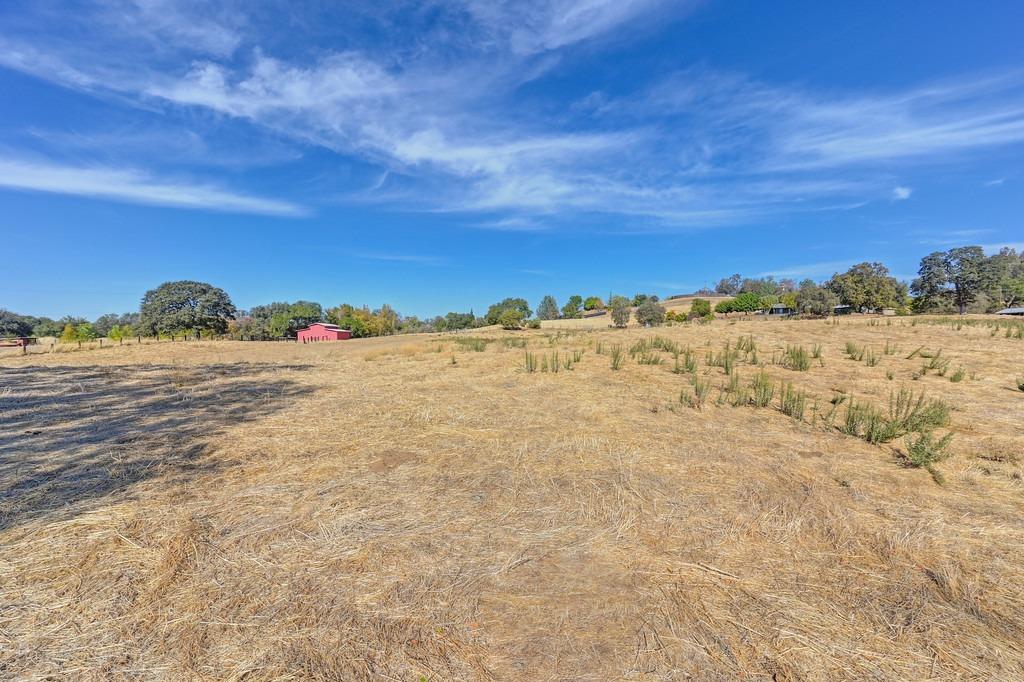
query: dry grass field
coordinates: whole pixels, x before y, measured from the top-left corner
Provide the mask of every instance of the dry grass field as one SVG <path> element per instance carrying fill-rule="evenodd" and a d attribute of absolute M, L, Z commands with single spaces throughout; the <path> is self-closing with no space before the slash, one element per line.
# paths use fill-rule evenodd
<path fill-rule="evenodd" d="M 1024 391 L 1024 340 L 979 318 L 966 325 L 895 319 L 842 318 L 838 325 L 819 321 L 725 321 L 651 329 L 583 329 L 404 337 L 314 345 L 206 341 L 0 357 L 0 679 L 444 680 L 450 679 L 1024 680 Z M 936 436 L 952 433 L 948 458 L 929 469 L 907 466 L 908 440 L 902 434 L 879 444 L 844 432 L 851 403 L 886 409 L 901 387 L 951 408 Z M 751 383 L 774 391 L 762 408 Z M 810 368 L 799 370 L 797 346 L 807 350 Z"/>

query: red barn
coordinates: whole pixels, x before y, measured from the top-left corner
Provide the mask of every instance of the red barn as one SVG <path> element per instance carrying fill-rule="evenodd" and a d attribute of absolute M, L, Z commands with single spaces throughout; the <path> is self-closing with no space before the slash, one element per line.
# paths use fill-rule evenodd
<path fill-rule="evenodd" d="M 322 341 L 332 341 L 343 340 L 351 338 L 351 332 L 336 325 L 325 323 L 315 323 L 306 328 L 298 330 L 297 337 L 302 343 Z"/>

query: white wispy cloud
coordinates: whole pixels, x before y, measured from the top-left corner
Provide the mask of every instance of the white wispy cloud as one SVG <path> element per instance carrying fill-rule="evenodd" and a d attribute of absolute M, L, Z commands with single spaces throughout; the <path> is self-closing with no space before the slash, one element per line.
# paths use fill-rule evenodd
<path fill-rule="evenodd" d="M 53 163 L 0 158 L 0 187 L 11 189 L 55 193 L 170 207 L 278 216 L 302 216 L 308 214 L 304 208 L 290 202 L 258 197 L 206 184 L 193 184 L 158 179 L 138 170 L 97 167 L 86 167 L 59 165 Z"/>
<path fill-rule="evenodd" d="M 389 29 L 383 46 L 368 45 L 357 33 L 344 33 L 343 49 L 281 50 L 276 25 L 193 0 L 110 0 L 96 13 L 84 12 L 69 19 L 86 37 L 69 43 L 37 27 L 0 36 L 0 64 L 74 89 L 153 108 L 186 125 L 251 125 L 299 145 L 313 145 L 372 168 L 361 192 L 349 189 L 345 200 L 386 203 L 416 210 L 468 212 L 499 216 L 477 223 L 486 229 L 529 230 L 549 226 L 552 215 L 623 216 L 644 223 L 643 229 L 680 229 L 739 223 L 797 212 L 855 210 L 869 201 L 909 199 L 912 189 L 895 183 L 892 164 L 931 161 L 1024 142 L 1024 74 L 1016 71 L 882 92 L 818 92 L 786 84 L 759 82 L 742 75 L 698 69 L 669 74 L 617 96 L 598 91 L 554 111 L 520 98 L 522 85 L 547 75 L 576 45 L 614 39 L 640 24 L 685 14 L 692 3 L 678 4 L 655 0 L 463 0 L 433 7 L 434 19 L 416 24 L 412 41 L 397 20 L 402 3 L 345 9 L 357 18 L 367 15 Z M 345 23 L 314 15 L 310 22 L 346 32 Z M 109 32 L 100 37 L 84 30 L 96 22 Z M 301 12 L 329 11 L 321 5 L 303 6 Z"/>
<path fill-rule="evenodd" d="M 892 191 L 892 196 L 893 200 L 900 201 L 906 200 L 910 198 L 913 192 L 912 188 L 904 186 L 895 186 Z"/>

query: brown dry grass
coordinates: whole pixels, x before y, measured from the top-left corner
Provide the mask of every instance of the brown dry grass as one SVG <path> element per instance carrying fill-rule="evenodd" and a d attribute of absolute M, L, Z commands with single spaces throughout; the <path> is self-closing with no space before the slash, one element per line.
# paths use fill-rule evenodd
<path fill-rule="evenodd" d="M 850 320 L 836 327 L 820 322 L 738 322 L 644 330 L 476 334 L 495 339 L 478 353 L 441 335 L 313 345 L 205 342 L 4 358 L 0 366 L 0 678 L 207 679 L 1018 679 L 1024 677 L 1024 532 L 1020 452 L 1024 393 L 1015 389 L 1024 343 L 979 329 Z M 723 371 L 705 366 L 705 352 L 752 333 L 767 371 L 827 400 L 838 389 L 884 404 L 891 388 L 906 385 L 952 402 L 953 457 L 939 466 L 948 483 L 939 487 L 926 471 L 900 466 L 897 443 L 876 447 L 814 420 L 798 422 L 772 408 L 714 406 Z M 686 376 L 630 360 L 617 372 L 596 345 L 629 344 L 658 333 L 695 349 L 701 376 L 716 387 L 702 412 L 678 403 Z M 526 374 L 523 349 L 504 345 L 508 338 L 527 339 L 532 353 L 585 351 L 573 371 Z M 913 381 L 923 361 L 905 356 L 922 344 L 976 374 L 956 384 L 932 373 Z M 769 362 L 789 344 L 822 345 L 825 363 L 797 373 Z M 902 350 L 872 367 L 843 357 L 847 340 L 882 350 L 887 339 Z M 740 362 L 740 375 L 749 380 L 755 369 Z"/>

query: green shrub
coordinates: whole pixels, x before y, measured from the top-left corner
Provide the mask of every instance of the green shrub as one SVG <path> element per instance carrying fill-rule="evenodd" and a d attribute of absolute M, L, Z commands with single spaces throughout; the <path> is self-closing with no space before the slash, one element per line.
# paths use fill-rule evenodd
<path fill-rule="evenodd" d="M 810 357 L 804 346 L 793 346 L 787 345 L 784 361 L 784 365 L 790 369 L 797 371 L 807 371 L 810 367 Z"/>
<path fill-rule="evenodd" d="M 914 467 L 922 467 L 928 470 L 936 482 L 940 485 L 944 483 L 944 478 L 934 465 L 948 458 L 949 454 L 947 449 L 953 437 L 952 432 L 940 438 L 936 438 L 931 432 L 919 433 L 916 438 L 908 437 L 906 441 L 907 452 L 905 458 L 908 465 Z"/>
<path fill-rule="evenodd" d="M 847 410 L 845 423 L 843 429 L 847 434 L 863 438 L 873 444 L 884 443 L 904 435 L 915 432 L 922 433 L 929 432 L 935 428 L 947 425 L 949 421 L 950 406 L 942 400 L 927 400 L 923 393 L 917 396 L 909 389 L 901 388 L 897 393 L 890 393 L 888 414 L 884 414 L 879 409 L 867 402 L 858 402 L 851 398 Z"/>
<path fill-rule="evenodd" d="M 661 357 L 657 352 L 649 350 L 645 350 L 638 355 L 637 360 L 638 364 L 643 365 L 659 365 L 663 362 Z"/>
<path fill-rule="evenodd" d="M 958 383 L 964 379 L 966 375 L 965 369 L 963 367 L 959 367 L 950 377 L 950 381 L 953 383 Z"/>
<path fill-rule="evenodd" d="M 757 407 L 765 407 L 770 404 L 775 392 L 774 384 L 767 372 L 762 371 L 755 376 L 752 383 L 753 397 L 753 404 Z"/>
<path fill-rule="evenodd" d="M 925 371 L 929 370 L 933 370 L 940 376 L 944 376 L 948 369 L 950 364 L 950 360 L 946 358 L 941 358 L 942 350 L 940 349 L 935 355 L 931 357 L 929 361 L 924 367 Z"/>
<path fill-rule="evenodd" d="M 631 305 L 629 300 L 621 296 L 613 296 L 609 303 L 613 323 L 616 327 L 623 328 L 627 326 L 632 315 Z"/>
<path fill-rule="evenodd" d="M 611 370 L 619 370 L 622 365 L 624 355 L 620 345 L 616 345 L 611 348 L 610 354 L 611 362 Z"/>
<path fill-rule="evenodd" d="M 506 308 L 499 313 L 496 323 L 508 330 L 520 329 L 523 323 L 524 317 L 520 310 L 513 308 Z"/>
<path fill-rule="evenodd" d="M 803 420 L 806 406 L 807 398 L 806 392 L 795 388 L 791 383 L 784 384 L 780 393 L 780 410 L 785 414 L 797 420 Z"/>
<path fill-rule="evenodd" d="M 702 380 L 695 376 L 693 379 L 693 385 L 692 392 L 687 392 L 685 388 L 680 394 L 680 402 L 686 404 L 695 409 L 701 410 L 705 403 L 711 388 L 710 381 Z"/>
<path fill-rule="evenodd" d="M 712 316 L 712 310 L 710 302 L 708 300 L 700 298 L 696 298 L 692 300 L 689 316 L 691 318 L 708 318 Z"/>
<path fill-rule="evenodd" d="M 528 351 L 525 351 L 524 367 L 527 373 L 532 373 L 536 371 L 538 366 L 536 356 L 532 353 Z"/>
<path fill-rule="evenodd" d="M 752 334 L 745 337 L 741 336 L 737 342 L 736 347 L 737 350 L 747 353 L 756 352 L 757 346 Z"/>
<path fill-rule="evenodd" d="M 851 398 L 846 412 L 844 424 L 842 430 L 849 435 L 862 438 L 871 443 L 880 443 L 893 439 L 895 435 L 890 436 L 885 424 L 885 419 L 882 412 L 868 402 L 859 402 Z"/>
<path fill-rule="evenodd" d="M 666 309 L 655 301 L 648 298 L 638 305 L 635 313 L 638 323 L 644 326 L 657 326 L 665 323 L 666 313 Z"/>

